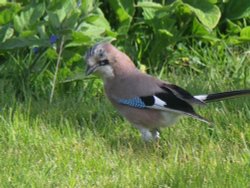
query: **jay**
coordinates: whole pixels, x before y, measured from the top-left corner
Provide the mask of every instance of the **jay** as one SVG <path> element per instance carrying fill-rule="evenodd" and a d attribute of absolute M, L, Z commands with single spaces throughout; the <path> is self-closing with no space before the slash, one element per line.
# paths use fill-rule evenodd
<path fill-rule="evenodd" d="M 106 95 L 113 105 L 119 112 L 122 115 L 141 132 L 142 137 L 145 141 L 156 140 L 160 139 L 159 128 L 167 127 L 175 123 L 183 115 L 192 117 L 203 122 L 210 123 L 208 120 L 196 113 L 193 107 L 195 105 L 204 105 L 209 102 L 220 100 L 237 96 L 250 94 L 250 89 L 241 90 L 218 93 L 213 94 L 199 95 L 194 96 L 185 90 L 178 86 L 167 82 L 162 81 L 138 70 L 134 64 L 128 56 L 109 43 L 99 43 L 90 48 L 86 53 L 85 58 L 87 65 L 86 74 L 97 73 L 102 78 Z"/>

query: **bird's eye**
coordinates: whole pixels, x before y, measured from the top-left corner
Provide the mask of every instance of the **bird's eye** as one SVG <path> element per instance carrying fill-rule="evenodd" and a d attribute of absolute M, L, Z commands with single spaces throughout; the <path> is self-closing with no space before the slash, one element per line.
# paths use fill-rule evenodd
<path fill-rule="evenodd" d="M 109 64 L 109 62 L 106 58 L 106 60 L 102 60 L 97 63 L 101 66 L 104 66 Z"/>

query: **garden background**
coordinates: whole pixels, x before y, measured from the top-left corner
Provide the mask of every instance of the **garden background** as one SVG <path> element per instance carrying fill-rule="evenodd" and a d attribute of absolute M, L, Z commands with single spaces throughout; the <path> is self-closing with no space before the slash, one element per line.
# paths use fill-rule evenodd
<path fill-rule="evenodd" d="M 86 78 L 84 56 L 87 49 L 97 42 L 110 41 L 121 50 L 127 53 L 135 63 L 138 68 L 159 78 L 179 85 L 188 90 L 193 94 L 199 94 L 246 88 L 250 89 L 250 0 L 159 0 L 155 1 L 137 0 L 31 0 L 15 1 L 0 0 L 0 187 L 7 187 L 250 187 L 250 97 L 209 104 L 206 108 L 197 109 L 199 113 L 214 122 L 215 127 L 209 127 L 205 123 L 184 117 L 176 126 L 162 130 L 162 139 L 157 143 L 144 143 L 135 129 L 117 113 L 105 98 L 101 82 L 96 76 Z"/>

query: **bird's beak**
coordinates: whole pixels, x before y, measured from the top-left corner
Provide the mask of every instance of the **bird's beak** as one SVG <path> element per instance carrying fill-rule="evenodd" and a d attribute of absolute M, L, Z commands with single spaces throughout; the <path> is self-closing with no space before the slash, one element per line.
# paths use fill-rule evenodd
<path fill-rule="evenodd" d="M 87 76 L 91 74 L 95 71 L 98 66 L 98 65 L 89 66 L 88 64 L 86 71 L 86 74 Z"/>

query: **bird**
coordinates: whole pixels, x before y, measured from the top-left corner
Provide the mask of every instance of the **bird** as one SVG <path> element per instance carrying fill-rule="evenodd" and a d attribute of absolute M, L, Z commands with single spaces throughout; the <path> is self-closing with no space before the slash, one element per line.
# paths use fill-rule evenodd
<path fill-rule="evenodd" d="M 210 102 L 217 101 L 239 96 L 250 94 L 250 89 L 245 89 L 209 94 L 193 95 L 181 87 L 171 83 L 161 80 L 139 70 L 127 55 L 108 42 L 101 43 L 98 43 L 90 47 L 85 53 L 86 71 L 86 75 L 94 74 L 98 76 L 103 80 L 104 90 L 107 97 L 112 104 L 118 111 L 123 116 L 136 128 L 139 130 L 144 141 L 154 141 L 160 139 L 160 129 L 166 127 L 173 125 L 181 116 L 188 116 L 209 124 L 211 123 L 210 121 L 200 115 L 194 110 L 194 106 L 199 105 L 203 106 Z"/>

